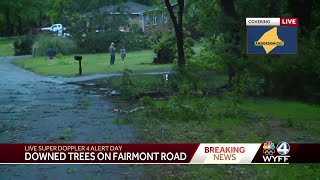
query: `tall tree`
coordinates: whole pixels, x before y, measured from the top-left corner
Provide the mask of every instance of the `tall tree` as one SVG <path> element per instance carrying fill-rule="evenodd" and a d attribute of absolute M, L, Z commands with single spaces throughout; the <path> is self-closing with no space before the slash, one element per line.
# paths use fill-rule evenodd
<path fill-rule="evenodd" d="M 179 67 L 183 67 L 185 64 L 184 42 L 183 28 L 183 24 L 184 6 L 184 0 L 178 0 L 178 19 L 176 16 L 174 12 L 174 8 L 170 2 L 169 0 L 164 0 L 166 6 L 175 29 L 176 35 L 177 44 L 178 56 L 178 63 Z"/>
<path fill-rule="evenodd" d="M 229 85 L 231 85 L 233 77 L 236 75 L 236 67 L 235 67 L 233 62 L 238 59 L 241 52 L 239 47 L 240 45 L 240 34 L 239 29 L 236 25 L 236 23 L 238 23 L 239 16 L 236 11 L 235 6 L 234 0 L 220 0 L 220 5 L 222 9 L 224 14 L 230 19 L 232 25 L 234 21 L 235 22 L 234 26 L 229 28 L 230 29 L 225 31 L 229 31 L 229 36 L 226 36 L 226 42 L 232 42 L 235 44 L 234 45 L 230 50 L 232 51 L 229 53 L 233 54 L 235 59 L 231 61 L 227 61 L 226 65 L 227 65 L 228 74 L 229 80 Z"/>
<path fill-rule="evenodd" d="M 200 21 L 199 22 L 198 29 L 203 32 L 210 45 L 208 49 L 208 53 L 215 54 L 217 58 L 211 61 L 216 61 L 213 63 L 220 63 L 225 67 L 228 74 L 228 85 L 231 86 L 233 77 L 235 76 L 238 71 L 240 65 L 239 61 L 241 57 L 242 53 L 241 39 L 240 33 L 242 29 L 242 22 L 238 13 L 236 10 L 235 0 L 204 0 L 196 2 L 198 9 L 201 9 L 199 16 Z"/>
<path fill-rule="evenodd" d="M 3 28 L 1 33 L 7 36 L 15 35 L 19 34 L 20 35 L 24 33 L 29 29 L 33 27 L 36 24 L 38 24 L 39 20 L 43 18 L 41 11 L 43 11 L 47 8 L 45 7 L 47 0 L 19 0 L 13 1 L 7 0 L 3 0 L 1 1 L 0 2 L 0 13 L 2 18 L 2 23 L 0 26 L 5 27 Z"/>

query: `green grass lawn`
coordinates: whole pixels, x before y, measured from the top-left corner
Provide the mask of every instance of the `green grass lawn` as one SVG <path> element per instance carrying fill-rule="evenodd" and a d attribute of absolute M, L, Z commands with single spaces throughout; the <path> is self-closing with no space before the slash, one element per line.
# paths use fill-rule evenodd
<path fill-rule="evenodd" d="M 110 66 L 110 57 L 108 53 L 102 54 L 83 54 L 82 67 L 83 71 L 83 75 L 101 74 L 112 73 L 120 73 L 126 68 L 127 68 L 136 72 L 164 71 L 166 71 L 170 69 L 172 65 L 171 64 L 163 65 L 156 65 L 152 64 L 154 53 L 150 50 L 143 50 L 145 51 L 128 52 L 125 60 L 123 64 L 118 53 L 116 57 L 115 65 Z M 54 65 L 49 65 L 47 57 L 34 57 L 26 59 L 19 59 L 12 62 L 18 66 L 42 75 L 55 76 L 61 76 L 68 77 L 77 76 L 78 72 L 78 62 L 74 60 L 74 55 L 69 55 L 67 56 L 58 56 L 55 60 Z"/>
<path fill-rule="evenodd" d="M 251 99 L 247 101 L 245 108 L 249 110 L 253 110 L 258 112 L 258 113 L 262 115 L 266 115 L 276 117 L 282 119 L 290 119 L 294 121 L 295 124 L 299 121 L 307 122 L 309 121 L 318 120 L 320 123 L 320 118 L 319 105 L 314 105 L 304 104 L 299 102 L 289 101 L 281 101 L 281 103 L 278 101 L 267 99 Z M 261 106 L 256 106 L 257 102 Z"/>
<path fill-rule="evenodd" d="M 243 108 L 250 111 L 254 111 L 257 115 L 265 117 L 270 119 L 276 119 L 280 120 L 279 125 L 287 129 L 293 129 L 293 131 L 288 131 L 289 134 L 290 132 L 293 139 L 295 136 L 295 141 L 304 141 L 304 139 L 312 139 L 320 141 L 320 133 L 319 129 L 320 125 L 320 105 L 313 105 L 305 104 L 300 102 L 288 101 L 281 101 L 269 99 L 250 99 L 244 104 Z M 293 133 L 297 131 L 300 133 Z"/>
<path fill-rule="evenodd" d="M 14 54 L 14 49 L 13 44 L 16 38 L 14 37 L 10 38 L 0 38 L 0 56 L 13 56 Z"/>
<path fill-rule="evenodd" d="M 143 129 L 149 129 L 156 137 L 149 136 L 147 141 L 151 141 L 155 138 L 160 142 L 201 142 L 216 143 L 220 142 L 231 143 L 255 143 L 269 140 L 276 141 L 280 141 L 284 140 L 290 142 L 320 142 L 320 133 L 319 129 L 320 125 L 320 107 L 297 102 L 289 102 L 272 99 L 252 99 L 245 101 L 240 108 L 247 112 L 246 114 L 238 117 L 225 117 L 218 114 L 221 109 L 219 105 L 223 102 L 213 97 L 211 98 L 206 98 L 206 101 L 214 105 L 208 109 L 212 116 L 208 121 L 194 122 L 191 120 L 186 122 L 176 121 L 166 121 L 158 119 L 154 119 L 149 116 L 145 116 L 144 112 L 141 112 L 140 116 L 134 115 L 132 122 L 144 121 L 136 125 L 142 124 L 144 126 L 149 124 L 151 127 L 143 127 Z M 194 105 L 200 103 L 203 99 L 192 98 L 181 103 L 195 107 Z M 161 127 L 166 128 L 167 136 L 160 136 L 159 128 L 155 127 Z M 165 99 L 157 101 L 159 107 L 164 106 L 168 103 Z M 289 123 L 288 118 L 292 120 Z M 148 120 L 148 123 L 143 122 Z M 272 104 L 276 104 L 274 107 Z M 191 131 L 185 131 L 189 129 Z"/>

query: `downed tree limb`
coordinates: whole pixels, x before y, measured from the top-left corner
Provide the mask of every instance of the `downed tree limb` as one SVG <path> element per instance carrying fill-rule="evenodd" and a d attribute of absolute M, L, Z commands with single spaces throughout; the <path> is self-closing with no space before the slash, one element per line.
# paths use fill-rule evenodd
<path fill-rule="evenodd" d="M 129 111 L 127 111 L 119 109 L 114 109 L 113 112 L 117 112 L 125 114 L 131 114 L 138 111 L 146 109 L 146 107 L 141 106 L 143 107 L 138 107 L 133 109 Z"/>

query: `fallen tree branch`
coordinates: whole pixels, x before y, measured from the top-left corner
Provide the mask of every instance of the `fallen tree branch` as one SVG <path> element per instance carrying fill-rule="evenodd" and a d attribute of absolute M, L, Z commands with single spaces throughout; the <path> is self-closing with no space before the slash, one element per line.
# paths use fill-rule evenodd
<path fill-rule="evenodd" d="M 131 114 L 140 110 L 143 110 L 147 108 L 145 107 L 141 106 L 143 107 L 138 107 L 129 111 L 127 111 L 119 109 L 114 109 L 113 112 L 117 112 L 125 114 Z"/>

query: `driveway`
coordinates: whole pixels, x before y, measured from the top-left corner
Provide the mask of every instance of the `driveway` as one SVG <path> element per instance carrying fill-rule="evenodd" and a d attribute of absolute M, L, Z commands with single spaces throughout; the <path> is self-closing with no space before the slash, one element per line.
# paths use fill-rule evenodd
<path fill-rule="evenodd" d="M 115 105 L 111 101 L 91 91 L 83 91 L 80 86 L 65 82 L 74 82 L 80 80 L 87 80 L 90 78 L 53 78 L 40 76 L 12 65 L 10 61 L 17 57 L 0 57 L 0 143 L 89 143 L 124 143 L 137 142 L 133 125 L 117 125 L 113 122 L 116 115 L 111 112 Z M 0 179 L 104 179 L 120 179 L 138 177 L 143 173 L 141 167 L 129 165 L 0 165 Z"/>

